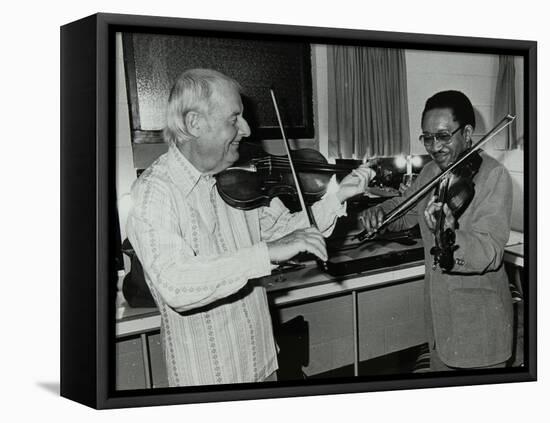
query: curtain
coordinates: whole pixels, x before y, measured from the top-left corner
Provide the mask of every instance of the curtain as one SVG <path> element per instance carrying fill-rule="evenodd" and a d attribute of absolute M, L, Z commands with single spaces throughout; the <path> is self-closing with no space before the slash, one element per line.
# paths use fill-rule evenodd
<path fill-rule="evenodd" d="M 406 65 L 404 49 L 373 48 L 350 46 L 328 46 L 329 156 L 336 158 L 359 158 L 403 154 L 408 154 L 410 147 L 409 119 L 407 100 Z"/>
<path fill-rule="evenodd" d="M 500 56 L 499 57 L 499 65 L 496 88 L 495 101 L 495 123 L 501 120 L 505 115 L 509 114 L 516 115 L 515 82 L 515 71 L 514 56 Z M 516 123 L 515 121 L 504 130 L 505 144 L 505 149 L 514 149 L 518 147 Z"/>

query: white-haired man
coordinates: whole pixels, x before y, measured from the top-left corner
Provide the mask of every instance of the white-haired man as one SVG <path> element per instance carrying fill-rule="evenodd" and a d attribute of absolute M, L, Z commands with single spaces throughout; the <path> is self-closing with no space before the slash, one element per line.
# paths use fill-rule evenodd
<path fill-rule="evenodd" d="M 326 261 L 327 255 L 323 235 L 329 236 L 337 218 L 345 213 L 345 199 L 364 191 L 372 171 L 362 167 L 343 180 L 336 194 L 328 195 L 312 207 L 319 229 L 308 227 L 303 213 L 291 214 L 277 198 L 269 206 L 249 211 L 236 210 L 227 205 L 216 192 L 214 175 L 232 165 L 239 158 L 238 147 L 241 139 L 250 135 L 250 128 L 244 118 L 239 86 L 236 81 L 216 71 L 207 69 L 193 69 L 183 73 L 172 88 L 169 99 L 165 135 L 170 150 L 141 175 L 132 188 L 133 206 L 127 222 L 128 236 L 143 266 L 146 279 L 161 314 L 161 335 L 170 386 L 181 386 L 273 380 L 277 365 L 276 351 L 265 288 L 248 283 L 249 279 L 269 275 L 275 263 L 287 260 L 301 252 L 308 252 Z"/>

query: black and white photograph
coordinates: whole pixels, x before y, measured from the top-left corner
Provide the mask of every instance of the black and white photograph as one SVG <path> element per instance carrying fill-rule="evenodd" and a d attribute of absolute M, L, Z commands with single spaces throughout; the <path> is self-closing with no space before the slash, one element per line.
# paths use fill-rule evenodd
<path fill-rule="evenodd" d="M 148 31 L 116 33 L 116 193 L 121 249 L 116 310 L 116 391 L 260 383 L 349 383 L 432 373 L 451 381 L 455 374 L 512 371 L 525 366 L 524 317 L 529 289 L 524 270 L 525 198 L 524 153 L 529 144 L 526 127 L 525 56 L 506 54 L 386 47 L 368 40 L 322 43 L 301 37 L 201 34 L 183 31 L 161 34 Z"/>
<path fill-rule="evenodd" d="M 2 305 L 3 421 L 150 422 L 190 421 L 256 423 L 365 421 L 370 422 L 516 422 L 544 420 L 550 381 L 548 362 L 548 305 L 546 159 L 550 153 L 545 137 L 550 67 L 549 39 L 544 4 L 533 0 L 502 3 L 433 0 L 370 2 L 225 1 L 187 2 L 134 0 L 41 2 L 30 0 L 5 4 L 2 31 L 3 128 L 2 203 Z"/>

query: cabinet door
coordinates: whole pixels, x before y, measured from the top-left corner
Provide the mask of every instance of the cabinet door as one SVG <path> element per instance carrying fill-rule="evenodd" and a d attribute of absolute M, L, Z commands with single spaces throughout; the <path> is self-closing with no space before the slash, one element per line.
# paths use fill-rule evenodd
<path fill-rule="evenodd" d="M 116 344 L 116 390 L 143 389 L 149 387 L 156 388 L 168 386 L 165 361 L 160 340 L 160 332 L 145 334 L 146 346 L 145 349 L 141 335 L 137 335 L 133 337 L 118 340 Z"/>
<path fill-rule="evenodd" d="M 273 312 L 274 327 L 279 323 L 283 324 L 301 315 L 307 324 L 307 337 L 302 335 L 302 339 L 308 339 L 309 348 L 307 364 L 302 367 L 303 372 L 307 377 L 348 365 L 353 362 L 353 311 L 351 294 L 338 296 L 290 306 L 281 307 Z M 280 366 L 293 365 L 281 361 Z M 297 340 L 298 343 L 303 341 Z"/>
<path fill-rule="evenodd" d="M 424 314 L 424 279 L 420 279 L 404 283 L 358 292 L 358 319 L 359 341 L 359 360 L 363 361 L 400 351 L 426 342 L 426 336 Z"/>

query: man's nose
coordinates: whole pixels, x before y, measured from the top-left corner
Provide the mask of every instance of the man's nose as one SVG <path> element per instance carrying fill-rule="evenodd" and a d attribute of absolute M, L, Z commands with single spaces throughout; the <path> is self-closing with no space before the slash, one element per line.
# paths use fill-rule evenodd
<path fill-rule="evenodd" d="M 443 147 L 443 143 L 441 143 L 437 138 L 433 140 L 428 149 L 428 151 L 432 152 L 436 152 L 440 151 Z"/>
<path fill-rule="evenodd" d="M 247 122 L 244 118 L 245 117 L 239 117 L 239 135 L 242 137 L 246 137 L 250 136 L 251 132 L 250 128 Z"/>

